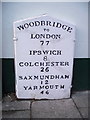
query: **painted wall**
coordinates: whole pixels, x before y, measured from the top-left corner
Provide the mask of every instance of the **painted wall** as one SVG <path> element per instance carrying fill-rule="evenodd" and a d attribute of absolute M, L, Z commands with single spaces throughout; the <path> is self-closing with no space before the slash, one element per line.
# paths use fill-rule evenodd
<path fill-rule="evenodd" d="M 0 58 L 2 58 L 2 3 L 0 1 L 0 27 L 1 25 L 0 30 Z"/>
<path fill-rule="evenodd" d="M 43 0 L 43 2 L 89 2 L 89 0 Z M 3 2 L 42 2 L 42 0 L 0 0 Z"/>
<path fill-rule="evenodd" d="M 15 92 L 15 76 L 14 59 L 14 53 L 13 34 L 13 22 L 18 20 L 23 19 L 30 17 L 35 17 L 43 14 L 46 13 L 51 16 L 71 23 L 76 25 L 76 36 L 75 53 L 74 58 L 75 56 L 74 62 L 73 73 L 73 77 L 72 90 L 90 90 L 90 86 L 88 86 L 88 61 L 90 62 L 90 58 L 88 59 L 88 2 L 65 2 L 59 2 L 43 3 L 45 2 L 39 3 L 34 3 L 28 2 L 30 3 L 24 2 L 26 3 L 20 2 L 20 3 L 15 2 L 9 3 L 11 2 L 4 3 L 3 1 L 2 6 L 2 12 L 1 11 L 1 4 L 0 7 L 0 14 L 2 13 L 2 31 L 0 29 L 0 35 L 2 35 L 3 39 L 3 41 L 1 42 L 1 37 L 0 40 L 0 52 L 1 52 L 1 47 L 3 47 L 3 58 L 5 58 L 6 59 L 2 59 L 2 88 L 3 94 L 6 93 Z M 1 46 L 1 44 L 3 42 L 3 46 Z M 1 19 L 0 20 L 0 25 L 1 23 Z M 89 7 L 90 9 L 90 5 L 89 3 Z M 1 53 L 0 54 L 0 58 L 1 57 Z M 9 1 L 11 0 L 6 0 Z M 12 59 L 7 59 L 10 58 Z M 16 0 L 18 1 L 20 0 Z M 29 0 L 25 0 L 27 1 Z"/>
<path fill-rule="evenodd" d="M 88 7 L 88 34 L 89 32 L 90 30 L 90 2 L 89 0 Z M 90 59 L 90 34 L 89 34 L 88 35 L 88 47 L 89 45 L 88 52 L 89 50 L 88 55 Z M 90 63 L 89 62 L 89 64 L 90 64 Z"/>
<path fill-rule="evenodd" d="M 41 2 L 43 3 L 30 3 L 24 2 L 26 3 L 21 2 L 19 3 L 15 2 L 9 3 L 11 2 L 3 2 L 2 5 L 2 38 L 3 46 L 2 44 L 3 50 L 3 58 L 14 58 L 14 53 L 13 36 L 13 22 L 21 19 L 25 19 L 25 18 L 38 16 L 43 14 L 46 13 L 51 16 L 65 21 L 76 25 L 76 40 L 75 49 L 75 53 L 74 57 L 77 58 L 88 58 L 88 3 L 86 2 L 68 2 L 60 3 L 62 2 L 56 3 L 47 3 Z M 0 38 L 0 42 L 1 44 L 1 40 Z"/>

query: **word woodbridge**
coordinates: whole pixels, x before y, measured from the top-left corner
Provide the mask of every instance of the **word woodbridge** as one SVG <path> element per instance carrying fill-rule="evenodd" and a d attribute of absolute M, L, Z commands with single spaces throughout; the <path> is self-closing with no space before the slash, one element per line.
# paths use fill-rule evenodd
<path fill-rule="evenodd" d="M 19 31 L 24 30 L 30 27 L 36 27 L 40 26 L 38 27 L 43 26 L 49 26 L 63 29 L 64 30 L 65 30 L 70 33 L 72 32 L 72 28 L 67 25 L 62 24 L 62 23 L 50 21 L 30 21 L 32 22 L 27 22 L 22 25 L 19 25 L 17 28 Z"/>

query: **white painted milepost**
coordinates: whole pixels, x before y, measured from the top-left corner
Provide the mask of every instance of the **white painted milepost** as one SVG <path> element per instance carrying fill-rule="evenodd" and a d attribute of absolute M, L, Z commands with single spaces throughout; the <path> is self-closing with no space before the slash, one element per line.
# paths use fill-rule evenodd
<path fill-rule="evenodd" d="M 43 15 L 42 16 L 34 18 L 29 18 L 27 19 L 14 22 L 14 39 L 15 59 L 15 66 L 16 86 L 16 92 L 17 98 L 22 99 L 54 99 L 69 98 L 70 96 L 72 84 L 73 61 L 74 52 L 75 34 L 75 26 L 66 22 L 57 19 L 49 16 Z"/>

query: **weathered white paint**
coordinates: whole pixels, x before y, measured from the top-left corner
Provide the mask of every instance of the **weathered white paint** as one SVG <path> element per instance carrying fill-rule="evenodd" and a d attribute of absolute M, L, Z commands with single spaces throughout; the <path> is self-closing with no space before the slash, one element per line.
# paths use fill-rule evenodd
<path fill-rule="evenodd" d="M 15 22 L 14 23 L 14 37 L 15 53 L 15 57 L 16 77 L 16 94 L 18 98 L 22 98 L 24 99 L 28 98 L 34 99 L 32 98 L 39 99 L 55 99 L 68 98 L 70 97 L 70 93 L 72 80 L 72 76 L 73 62 L 74 53 L 75 33 L 75 26 L 66 22 L 44 15 L 31 19 L 22 20 Z M 48 74 L 50 78 L 45 79 L 44 77 L 43 81 L 40 77 L 41 76 L 47 76 Z M 39 37 L 40 34 L 45 34 L 45 38 Z M 45 52 L 46 50 L 49 51 L 47 54 Z M 33 77 L 37 75 L 38 78 Z M 65 76 L 69 76 L 66 79 Z M 28 76 L 32 76 L 32 77 L 28 77 Z"/>

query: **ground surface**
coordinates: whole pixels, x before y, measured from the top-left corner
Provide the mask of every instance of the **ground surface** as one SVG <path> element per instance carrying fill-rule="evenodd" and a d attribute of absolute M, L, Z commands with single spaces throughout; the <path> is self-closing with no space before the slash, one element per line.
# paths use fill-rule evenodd
<path fill-rule="evenodd" d="M 54 100 L 18 100 L 16 99 L 14 94 L 8 95 L 7 96 L 3 98 L 2 107 L 2 117 L 5 118 L 28 118 L 28 120 L 31 118 L 81 118 L 83 120 L 84 118 L 88 118 L 88 110 L 90 106 L 89 107 L 88 100 L 88 96 L 89 92 L 88 91 L 84 91 L 82 92 L 77 92 L 73 93 L 71 98 L 70 99 Z M 0 106 L 0 110 L 1 112 L 1 108 Z M 1 113 L 0 111 L 0 115 L 1 117 Z"/>

